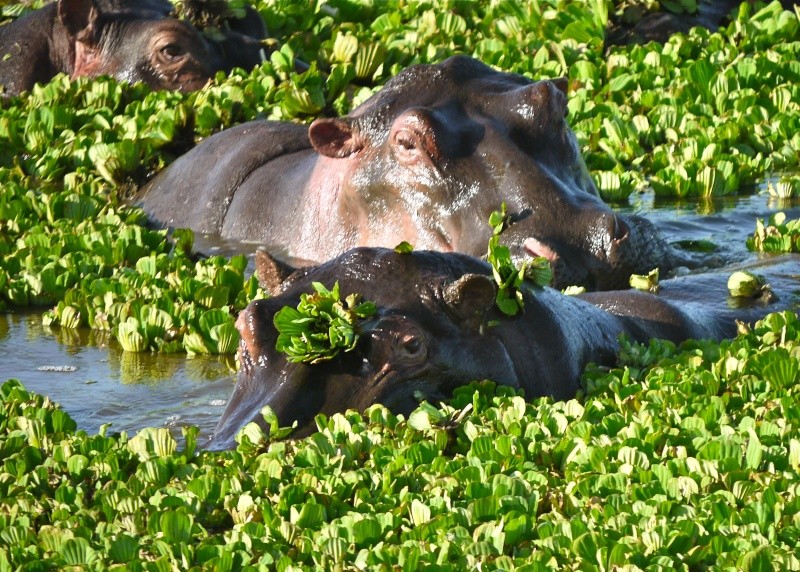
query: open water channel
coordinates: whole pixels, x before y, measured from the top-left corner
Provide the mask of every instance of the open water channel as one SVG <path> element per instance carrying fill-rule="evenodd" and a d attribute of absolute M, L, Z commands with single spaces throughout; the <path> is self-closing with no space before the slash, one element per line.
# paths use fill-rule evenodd
<path fill-rule="evenodd" d="M 201 429 L 200 443 L 213 431 L 235 382 L 232 358 L 204 357 L 188 358 L 184 355 L 135 354 L 122 351 L 112 338 L 88 331 L 71 332 L 57 328 L 46 328 L 41 325 L 41 310 L 0 315 L 0 383 L 10 378 L 17 378 L 30 390 L 46 395 L 60 404 L 76 421 L 79 428 L 95 434 L 102 424 L 111 424 L 110 431 L 126 431 L 130 434 L 144 427 L 169 426 L 180 436 L 179 426 L 196 425 Z M 778 203 L 763 191 L 749 196 L 720 198 L 710 202 L 690 202 L 667 205 L 655 204 L 651 194 L 633 196 L 629 206 L 619 209 L 623 213 L 635 212 L 653 220 L 670 241 L 687 240 L 710 240 L 720 248 L 715 255 L 726 261 L 737 262 L 755 259 L 759 255 L 746 251 L 745 240 L 754 230 L 756 217 L 765 219 L 774 212 L 784 211 L 789 218 L 800 218 L 800 200 Z M 236 245 L 197 241 L 197 246 L 208 252 L 232 254 Z M 245 253 L 255 250 L 251 244 L 240 248 Z"/>

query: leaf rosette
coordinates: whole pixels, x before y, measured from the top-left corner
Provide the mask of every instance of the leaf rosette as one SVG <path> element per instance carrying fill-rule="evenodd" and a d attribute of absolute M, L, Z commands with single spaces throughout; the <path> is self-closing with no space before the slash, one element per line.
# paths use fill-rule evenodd
<path fill-rule="evenodd" d="M 551 283 L 553 276 L 552 268 L 549 261 L 543 257 L 537 257 L 524 261 L 519 268 L 515 265 L 508 247 L 499 243 L 500 235 L 508 225 L 508 218 L 505 201 L 501 205 L 501 210 L 492 212 L 489 218 L 489 224 L 494 230 L 489 240 L 486 258 L 492 268 L 493 277 L 498 286 L 496 298 L 496 305 L 505 315 L 514 316 L 524 308 L 524 298 L 520 288 L 523 282 L 527 281 L 538 287 L 544 287 Z"/>
<path fill-rule="evenodd" d="M 321 283 L 315 281 L 312 285 L 316 292 L 302 294 L 297 308 L 284 307 L 274 317 L 274 324 L 279 334 L 276 344 L 276 350 L 286 354 L 289 361 L 296 363 L 308 363 L 313 364 L 332 359 L 341 352 L 353 351 L 361 334 L 358 325 L 359 321 L 373 316 L 378 309 L 373 302 L 361 301 L 361 296 L 357 294 L 349 294 L 342 302 L 338 281 L 330 291 Z"/>

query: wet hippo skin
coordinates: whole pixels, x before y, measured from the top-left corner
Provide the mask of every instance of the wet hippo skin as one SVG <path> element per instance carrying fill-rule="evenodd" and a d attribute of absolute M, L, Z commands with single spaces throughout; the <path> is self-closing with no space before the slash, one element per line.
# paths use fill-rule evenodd
<path fill-rule="evenodd" d="M 433 401 L 449 397 L 455 387 L 485 378 L 523 390 L 527 399 L 548 395 L 560 399 L 573 397 L 579 387 L 579 377 L 587 362 L 613 365 L 622 332 L 641 343 L 657 337 L 678 342 L 688 338 L 724 338 L 736 335 L 736 320 L 752 322 L 773 311 L 798 307 L 800 284 L 800 256 L 791 255 L 761 262 L 755 271 L 764 275 L 778 297 L 774 301 L 745 300 L 737 307 L 730 307 L 726 283 L 731 271 L 694 275 L 662 281 L 659 295 L 630 290 L 589 293 L 575 298 L 550 288 L 525 290 L 524 312 L 513 317 L 503 316 L 495 306 L 496 287 L 489 266 L 476 258 L 453 253 L 421 252 L 401 254 L 389 249 L 359 247 L 321 265 L 294 270 L 261 253 L 260 276 L 274 297 L 251 303 L 238 317 L 237 326 L 241 334 L 239 379 L 210 444 L 212 448 L 232 448 L 236 433 L 251 420 L 264 425 L 260 410 L 268 404 L 284 427 L 297 422 L 296 437 L 314 431 L 314 415 L 364 409 L 374 403 L 382 403 L 394 412 L 407 414 L 415 408 L 420 396 Z M 331 287 L 338 281 L 342 297 L 356 292 L 379 307 L 376 315 L 359 323 L 361 336 L 355 349 L 320 364 L 291 363 L 275 349 L 277 334 L 272 318 L 284 306 L 296 306 L 302 293 L 312 292 L 312 281 Z"/>
<path fill-rule="evenodd" d="M 264 52 L 260 39 L 233 30 L 226 33 L 220 42 L 209 41 L 196 29 L 187 22 L 169 17 L 172 7 L 169 3 L 156 0 L 60 0 L 0 28 L 0 79 L 5 95 L 15 95 L 32 88 L 35 83 L 45 83 L 58 73 L 66 73 L 72 77 L 109 75 L 121 80 L 146 83 L 153 88 L 189 91 L 201 88 L 219 70 L 228 71 L 234 67 L 250 67 L 260 62 Z M 255 12 L 248 13 L 248 23 Z"/>
<path fill-rule="evenodd" d="M 505 201 L 511 223 L 502 236 L 516 260 L 543 255 L 553 263 L 556 285 L 580 284 L 596 290 L 625 287 L 631 272 L 644 273 L 658 266 L 664 271 L 676 265 L 676 256 L 653 226 L 643 218 L 618 216 L 601 200 L 584 164 L 577 141 L 567 124 L 567 82 L 564 78 L 535 82 L 518 75 L 499 72 L 467 56 L 455 56 L 439 64 L 413 66 L 399 73 L 376 94 L 346 117 L 317 119 L 310 126 L 268 121 L 248 122 L 214 135 L 177 160 L 141 190 L 134 202 L 142 206 L 157 227 L 184 227 L 237 240 L 260 243 L 287 258 L 323 261 L 356 246 L 392 247 L 405 240 L 417 248 L 484 255 L 491 230 L 486 220 Z"/>

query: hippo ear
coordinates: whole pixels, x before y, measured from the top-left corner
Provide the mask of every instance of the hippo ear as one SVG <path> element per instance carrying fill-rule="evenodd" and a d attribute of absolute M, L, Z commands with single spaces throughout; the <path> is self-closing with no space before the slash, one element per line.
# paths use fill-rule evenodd
<path fill-rule="evenodd" d="M 398 160 L 405 164 L 413 164 L 422 160 L 428 162 L 437 163 L 441 158 L 441 149 L 437 139 L 437 132 L 435 119 L 427 112 L 421 109 L 414 109 L 406 112 L 399 116 L 393 123 L 389 137 L 390 143 Z"/>
<path fill-rule="evenodd" d="M 316 151 L 323 155 L 334 158 L 345 158 L 364 147 L 357 138 L 351 122 L 346 118 L 321 118 L 313 121 L 308 130 L 309 140 Z"/>
<path fill-rule="evenodd" d="M 494 305 L 497 291 L 495 283 L 489 276 L 478 274 L 465 274 L 445 288 L 443 295 L 447 310 L 450 315 L 473 328 L 478 329 L 483 322 L 485 316 Z"/>
<path fill-rule="evenodd" d="M 96 30 L 96 24 L 100 16 L 100 12 L 94 0 L 58 0 L 58 18 L 67 31 L 68 35 L 71 39 L 93 44 Z"/>
<path fill-rule="evenodd" d="M 556 87 L 560 91 L 565 95 L 568 95 L 568 78 L 564 77 L 554 79 L 550 80 Z"/>
<path fill-rule="evenodd" d="M 281 293 L 283 285 L 287 278 L 297 270 L 288 264 L 274 258 L 270 253 L 263 249 L 259 248 L 256 252 L 255 257 L 255 272 L 260 286 L 270 293 L 270 295 L 275 296 Z"/>

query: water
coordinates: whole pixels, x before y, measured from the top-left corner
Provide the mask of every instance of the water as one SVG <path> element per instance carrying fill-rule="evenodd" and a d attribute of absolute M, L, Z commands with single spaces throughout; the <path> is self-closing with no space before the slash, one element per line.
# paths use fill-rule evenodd
<path fill-rule="evenodd" d="M 230 369 L 232 361 L 211 357 L 188 358 L 184 355 L 134 354 L 124 352 L 108 336 L 86 331 L 77 333 L 57 328 L 44 328 L 41 324 L 41 311 L 31 311 L 21 314 L 0 315 L 0 382 L 17 377 L 28 389 L 48 396 L 60 404 L 76 421 L 79 428 L 95 434 L 102 424 L 111 424 L 111 431 L 126 431 L 130 433 L 147 426 L 165 426 L 174 428 L 177 436 L 181 425 L 197 425 L 201 431 L 201 437 L 210 435 L 223 410 L 236 376 Z M 744 261 L 759 256 L 746 250 L 745 240 L 754 230 L 756 217 L 766 219 L 771 213 L 782 210 L 791 218 L 800 218 L 800 201 L 778 203 L 763 194 L 666 205 L 656 203 L 651 193 L 632 197 L 630 205 L 617 210 L 641 214 L 654 221 L 670 241 L 687 240 L 709 240 L 719 246 L 716 256 L 728 261 Z M 195 245 L 204 252 L 229 255 L 239 251 L 252 254 L 256 246 L 202 238 Z"/>
<path fill-rule="evenodd" d="M 126 431 L 130 434 L 144 427 L 171 427 L 178 438 L 181 426 L 196 425 L 201 429 L 201 441 L 213 431 L 234 384 L 233 360 L 211 357 L 188 358 L 185 354 L 170 355 L 125 352 L 107 335 L 86 330 L 78 332 L 57 328 L 46 328 L 41 325 L 41 312 L 27 312 L 23 314 L 0 315 L 0 382 L 16 377 L 30 390 L 47 396 L 59 403 L 75 419 L 79 428 L 95 434 L 103 424 L 111 424 L 110 432 Z"/>

